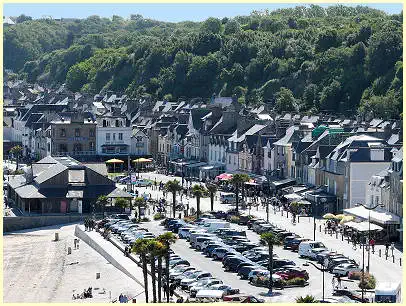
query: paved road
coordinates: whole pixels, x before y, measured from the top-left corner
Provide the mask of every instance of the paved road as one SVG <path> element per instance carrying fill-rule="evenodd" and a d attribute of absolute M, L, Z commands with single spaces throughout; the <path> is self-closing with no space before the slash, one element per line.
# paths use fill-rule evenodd
<path fill-rule="evenodd" d="M 310 292 L 317 297 L 322 298 L 322 280 L 320 272 L 316 270 L 313 266 L 304 267 L 309 273 L 310 278 L 309 280 L 310 286 L 299 288 L 290 288 L 282 290 L 276 290 L 279 295 L 270 298 L 262 295 L 267 293 L 267 288 L 251 286 L 246 280 L 241 280 L 236 273 L 225 272 L 220 261 L 215 261 L 190 248 L 190 243 L 183 239 L 179 239 L 172 247 L 173 251 L 190 262 L 192 266 L 209 272 L 215 277 L 221 279 L 225 283 L 235 288 L 239 288 L 241 292 L 252 294 L 259 296 L 270 302 L 294 302 L 296 297 L 308 294 Z M 293 260 L 300 266 L 307 261 L 298 258 L 297 254 L 284 249 L 278 246 L 274 252 L 281 258 L 285 258 Z M 159 222 L 153 221 L 142 225 L 147 228 L 152 232 L 156 234 L 162 233 L 165 229 L 161 226 L 158 226 Z M 325 274 L 325 296 L 331 296 L 332 290 L 331 279 L 331 275 Z M 259 238 L 257 234 L 251 231 L 247 231 L 247 237 L 252 241 L 258 242 Z"/>
<path fill-rule="evenodd" d="M 383 246 L 377 246 L 375 254 L 370 254 L 370 271 L 376 277 L 378 281 L 390 281 L 397 282 L 402 280 L 402 268 L 399 263 L 399 259 L 404 255 L 400 250 L 395 250 L 395 264 L 391 258 L 385 259 Z M 351 244 L 345 241 L 341 241 L 341 236 L 338 240 L 334 235 L 325 234 L 324 231 L 319 232 L 319 226 L 324 226 L 324 220 L 316 220 L 317 228 L 316 239 L 321 241 L 330 249 L 338 251 L 355 260 L 362 266 L 362 249 L 358 248 L 354 250 Z M 270 209 L 269 218 L 270 222 L 280 227 L 296 233 L 303 237 L 313 239 L 313 218 L 303 218 L 295 226 L 291 222 L 291 218 L 286 218 L 286 212 L 282 217 L 280 212 L 274 213 L 273 209 Z M 142 177 L 165 182 L 175 178 L 181 181 L 181 178 L 153 173 L 143 173 Z M 250 214 L 266 219 L 266 211 L 261 206 L 258 210 L 254 208 L 250 210 Z M 162 192 L 157 191 L 150 188 L 140 188 L 141 192 L 151 193 L 153 198 L 157 198 L 162 197 Z M 201 198 L 201 211 L 210 211 L 210 198 Z M 215 201 L 215 210 L 228 210 L 231 206 L 219 203 L 219 193 Z M 189 202 L 190 208 L 196 208 L 196 200 L 193 198 L 187 200 L 184 196 L 183 201 L 185 203 Z M 167 195 L 167 200 L 171 203 L 171 195 Z M 365 253 L 365 267 L 367 264 L 367 253 Z M 378 257 L 379 251 L 380 248 L 382 252 L 382 257 Z M 180 197 L 178 194 L 177 201 L 180 201 Z M 248 213 L 248 209 L 244 211 Z"/>

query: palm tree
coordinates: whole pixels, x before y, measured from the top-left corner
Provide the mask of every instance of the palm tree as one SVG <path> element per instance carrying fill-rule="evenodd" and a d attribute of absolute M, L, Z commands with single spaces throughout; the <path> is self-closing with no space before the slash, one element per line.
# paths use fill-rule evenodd
<path fill-rule="evenodd" d="M 157 267 L 158 277 L 158 303 L 161 303 L 162 284 L 162 258 L 166 256 L 167 251 L 165 245 L 162 244 L 162 250 L 160 247 L 159 252 L 157 248 L 157 255 L 158 263 Z"/>
<path fill-rule="evenodd" d="M 194 185 L 192 188 L 192 192 L 195 197 L 196 197 L 197 209 L 197 216 L 195 217 L 199 218 L 200 216 L 200 198 L 205 195 L 207 191 L 203 186 L 199 185 Z"/>
<path fill-rule="evenodd" d="M 176 239 L 177 239 L 175 235 L 171 232 L 166 232 L 166 233 L 159 235 L 157 238 L 158 241 L 162 242 L 165 247 L 165 261 L 166 267 L 165 265 L 166 285 L 166 289 L 167 303 L 169 303 L 169 258 L 170 244 L 175 243 Z"/>
<path fill-rule="evenodd" d="M 15 146 L 10 149 L 10 153 L 13 154 L 16 159 L 16 170 L 18 170 L 19 162 L 19 160 L 23 151 L 23 148 L 21 146 L 17 145 L 18 146 Z"/>
<path fill-rule="evenodd" d="M 250 179 L 250 177 L 246 174 L 234 174 L 231 180 L 231 183 L 235 186 L 236 204 L 236 210 L 238 213 L 238 207 L 239 197 L 238 199 L 239 188 L 240 184 L 242 187 L 244 183 L 249 181 Z"/>
<path fill-rule="evenodd" d="M 135 199 L 135 205 L 137 206 L 138 210 L 138 221 L 142 220 L 141 219 L 141 208 L 144 207 L 145 207 L 145 199 L 142 197 L 138 197 L 136 198 Z"/>
<path fill-rule="evenodd" d="M 175 218 L 176 214 L 176 193 L 182 190 L 182 187 L 176 179 L 174 180 L 168 181 L 165 185 L 165 187 L 167 191 L 172 193 L 173 199 L 173 218 Z"/>
<path fill-rule="evenodd" d="M 100 195 L 97 200 L 96 204 L 99 206 L 101 206 L 102 210 L 102 218 L 104 218 L 105 207 L 108 203 L 108 199 L 107 196 L 103 195 Z"/>
<path fill-rule="evenodd" d="M 121 207 L 122 208 L 122 212 L 126 211 L 125 210 L 126 207 L 127 209 L 130 205 L 129 201 L 127 200 L 129 199 L 118 197 L 115 201 L 115 206 Z"/>
<path fill-rule="evenodd" d="M 310 295 L 306 295 L 305 297 L 301 296 L 296 298 L 296 303 L 317 303 L 317 301 L 314 296 Z"/>
<path fill-rule="evenodd" d="M 161 257 L 165 248 L 162 242 L 155 240 L 150 240 L 147 245 L 149 253 L 151 269 L 152 282 L 153 296 L 153 303 L 157 303 L 156 284 L 156 272 L 155 261 L 156 257 Z M 158 289 L 161 290 L 161 288 Z"/>
<path fill-rule="evenodd" d="M 148 248 L 149 241 L 146 239 L 137 239 L 133 245 L 132 247 L 132 251 L 140 256 L 142 264 L 143 275 L 144 279 L 145 297 L 145 302 L 148 303 L 148 280 L 147 259 L 147 255 L 149 252 L 149 246 Z"/>
<path fill-rule="evenodd" d="M 214 211 L 214 197 L 218 189 L 217 187 L 218 186 L 213 183 L 208 183 L 210 184 L 206 184 L 207 189 L 210 194 L 211 207 L 211 211 Z"/>
<path fill-rule="evenodd" d="M 270 232 L 267 232 L 260 235 L 261 241 L 262 241 L 266 243 L 268 245 L 269 257 L 268 269 L 270 273 L 269 282 L 269 288 L 268 295 L 272 295 L 273 281 L 272 277 L 273 273 L 273 247 L 276 245 L 280 245 L 281 243 L 281 238 L 277 235 L 274 234 Z"/>

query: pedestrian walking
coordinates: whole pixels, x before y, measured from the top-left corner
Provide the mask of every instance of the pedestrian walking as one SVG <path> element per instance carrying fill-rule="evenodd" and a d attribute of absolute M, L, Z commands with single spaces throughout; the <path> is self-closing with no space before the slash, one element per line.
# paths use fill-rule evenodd
<path fill-rule="evenodd" d="M 388 256 L 389 248 L 390 245 L 389 242 L 386 242 L 385 245 L 385 252 L 386 256 Z"/>
<path fill-rule="evenodd" d="M 341 276 L 339 275 L 336 276 L 337 280 L 337 288 L 341 288 Z"/>
<path fill-rule="evenodd" d="M 171 284 L 169 290 L 170 288 L 169 292 L 170 290 L 170 297 L 172 298 L 174 294 L 176 288 L 176 284 L 173 283 Z"/>
<path fill-rule="evenodd" d="M 372 237 L 369 242 L 370 245 L 372 249 L 373 254 L 375 252 L 374 249 L 375 245 L 375 241 Z"/>

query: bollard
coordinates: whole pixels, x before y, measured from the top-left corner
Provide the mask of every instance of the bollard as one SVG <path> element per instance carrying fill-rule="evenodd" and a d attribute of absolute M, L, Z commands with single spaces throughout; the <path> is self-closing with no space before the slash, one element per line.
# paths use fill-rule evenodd
<path fill-rule="evenodd" d="M 68 253 L 66 254 L 70 255 L 72 252 L 72 251 L 71 247 L 68 247 Z"/>
<path fill-rule="evenodd" d="M 381 257 L 381 249 L 379 249 L 379 257 Z"/>
<path fill-rule="evenodd" d="M 55 233 L 55 241 L 59 241 L 59 233 Z"/>
<path fill-rule="evenodd" d="M 100 279 L 100 273 L 98 271 L 96 274 L 96 279 Z"/>
<path fill-rule="evenodd" d="M 396 256 L 392 255 L 393 263 L 395 263 L 395 257 Z"/>
<path fill-rule="evenodd" d="M 342 234 L 342 241 L 344 241 L 344 234 Z"/>
<path fill-rule="evenodd" d="M 338 232 L 336 230 L 336 239 L 338 239 Z"/>
<path fill-rule="evenodd" d="M 399 258 L 399 263 L 401 267 L 402 265 L 402 258 Z"/>
<path fill-rule="evenodd" d="M 321 232 L 321 225 L 319 225 L 319 232 Z"/>

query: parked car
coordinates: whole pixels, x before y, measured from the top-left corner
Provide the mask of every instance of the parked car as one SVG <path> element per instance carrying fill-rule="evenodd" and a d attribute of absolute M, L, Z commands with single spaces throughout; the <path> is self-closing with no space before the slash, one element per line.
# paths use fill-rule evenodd
<path fill-rule="evenodd" d="M 182 279 L 180 283 L 180 287 L 184 290 L 187 290 L 189 285 L 194 282 L 203 278 L 211 277 L 212 275 L 212 274 L 208 272 L 198 271 L 188 276 L 188 278 Z"/>
<path fill-rule="evenodd" d="M 336 274 L 346 276 L 350 273 L 348 272 L 358 272 L 362 270 L 358 267 L 358 265 L 350 263 L 344 263 L 336 266 L 332 269 L 333 274 L 338 275 Z"/>
<path fill-rule="evenodd" d="M 331 273 L 337 265 L 338 266 L 342 264 L 350 264 L 357 265 L 356 261 L 352 259 L 346 258 L 339 258 L 332 260 L 327 268 L 328 268 Z"/>
<path fill-rule="evenodd" d="M 283 280 L 289 280 L 293 278 L 302 278 L 306 280 L 310 279 L 309 278 L 308 272 L 306 270 L 298 268 L 289 268 L 285 269 L 280 269 L 282 270 L 274 273 L 282 277 Z"/>
<path fill-rule="evenodd" d="M 229 253 L 229 249 L 225 247 L 221 247 L 214 249 L 212 252 L 212 256 L 214 260 L 219 260 L 223 259 L 223 258 L 228 251 Z"/>
<path fill-rule="evenodd" d="M 180 265 L 178 266 L 177 266 L 173 269 L 170 270 L 170 280 L 174 280 L 177 276 L 181 275 L 188 271 L 195 271 L 196 269 L 192 267 L 184 265 Z"/>
<path fill-rule="evenodd" d="M 118 182 L 118 183 L 123 184 L 130 184 L 131 182 L 131 178 L 130 176 L 126 176 L 124 177 L 119 179 Z"/>
<path fill-rule="evenodd" d="M 173 277 L 173 282 L 178 285 L 180 284 L 181 280 L 185 279 L 197 272 L 203 272 L 200 270 L 193 269 L 193 270 L 186 271 L 180 274 Z"/>
<path fill-rule="evenodd" d="M 215 278 L 214 278 L 208 277 L 210 278 L 204 278 L 197 282 L 190 285 L 189 286 L 189 293 L 191 298 L 195 297 L 197 292 L 200 290 L 208 288 L 212 286 L 218 285 L 222 285 L 223 283 L 222 281 Z"/>
<path fill-rule="evenodd" d="M 249 274 L 254 270 L 262 269 L 262 267 L 258 265 L 251 265 L 247 266 L 243 266 L 237 271 L 237 275 L 240 276 L 241 279 L 248 279 Z"/>
<path fill-rule="evenodd" d="M 261 299 L 251 295 L 241 294 L 235 294 L 233 295 L 224 296 L 223 298 L 223 301 L 227 302 L 231 302 L 250 303 L 263 303 L 265 302 L 264 299 Z"/>
<path fill-rule="evenodd" d="M 301 257 L 307 257 L 305 258 L 315 259 L 317 255 L 317 253 L 327 250 L 322 242 L 312 241 L 304 241 L 300 243 L 298 251 L 298 255 Z"/>
<path fill-rule="evenodd" d="M 301 242 L 308 241 L 310 241 L 310 239 L 304 238 L 297 237 L 299 238 L 296 238 L 290 242 L 287 248 L 291 249 L 290 250 L 295 252 L 298 251 L 299 246 Z"/>
<path fill-rule="evenodd" d="M 152 184 L 152 182 L 148 180 L 143 179 L 139 179 L 137 180 L 132 184 L 138 187 L 142 187 L 151 186 Z"/>
<path fill-rule="evenodd" d="M 195 229 L 195 227 L 184 226 L 178 229 L 178 234 L 179 238 L 187 239 L 186 238 L 186 233 L 193 229 Z"/>

